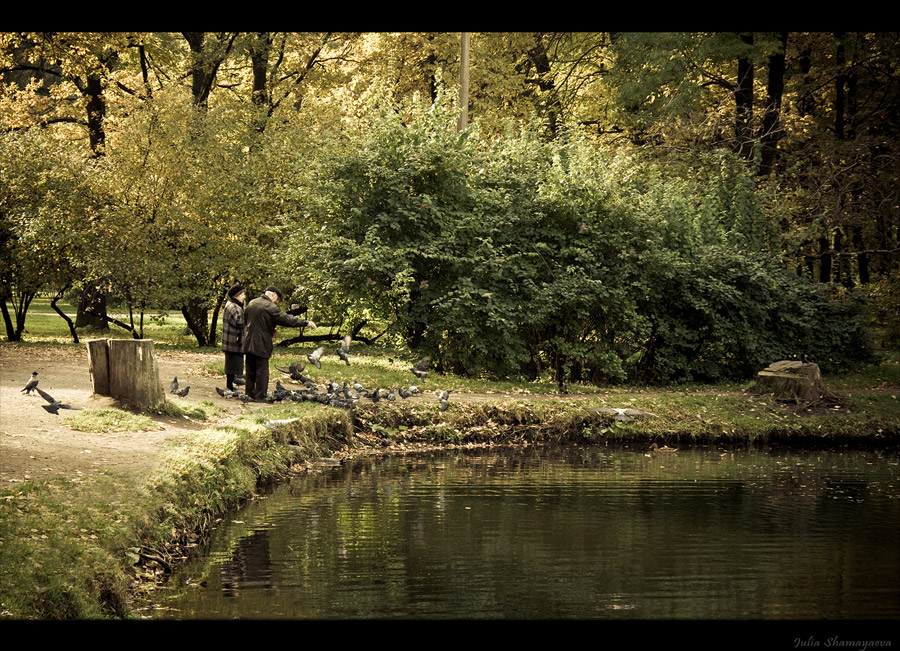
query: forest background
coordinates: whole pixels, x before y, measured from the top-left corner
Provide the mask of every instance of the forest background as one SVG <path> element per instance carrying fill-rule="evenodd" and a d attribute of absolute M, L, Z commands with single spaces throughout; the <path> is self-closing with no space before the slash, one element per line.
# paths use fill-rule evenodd
<path fill-rule="evenodd" d="M 273 282 L 325 329 L 295 337 L 294 342 L 321 342 L 351 333 L 358 342 L 388 342 L 431 357 L 436 368 L 474 376 L 534 379 L 550 373 L 557 382 L 676 382 L 746 378 L 772 361 L 808 355 L 827 373 L 874 360 L 879 350 L 900 344 L 898 155 L 900 43 L 896 33 L 473 33 L 465 40 L 457 33 L 21 33 L 0 32 L 0 298 L 7 341 L 22 340 L 29 305 L 39 293 L 47 294 L 77 342 L 78 333 L 115 323 L 141 338 L 145 312 L 180 311 L 200 347 L 216 345 L 218 316 L 228 288 L 238 281 L 254 295 Z M 57 305 L 63 299 L 79 306 L 74 323 Z"/>

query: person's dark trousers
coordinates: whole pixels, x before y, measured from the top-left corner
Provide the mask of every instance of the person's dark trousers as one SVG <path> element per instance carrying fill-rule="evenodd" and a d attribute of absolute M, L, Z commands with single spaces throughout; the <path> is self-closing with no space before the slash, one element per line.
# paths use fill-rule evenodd
<path fill-rule="evenodd" d="M 255 400 L 265 400 L 267 395 L 269 378 L 269 362 L 268 358 L 260 357 L 250 353 L 246 353 L 246 394 Z"/>

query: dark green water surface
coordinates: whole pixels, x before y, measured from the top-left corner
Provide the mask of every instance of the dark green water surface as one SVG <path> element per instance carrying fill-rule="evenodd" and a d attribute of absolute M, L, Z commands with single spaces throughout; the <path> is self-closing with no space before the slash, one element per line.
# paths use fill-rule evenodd
<path fill-rule="evenodd" d="M 297 477 L 268 496 L 227 517 L 209 542 L 173 581 L 161 618 L 478 618 L 709 619 L 895 619 L 900 617 L 900 473 L 897 453 L 849 451 L 680 450 L 676 455 L 648 456 L 642 451 L 570 447 L 466 451 L 351 461 L 339 468 Z"/>

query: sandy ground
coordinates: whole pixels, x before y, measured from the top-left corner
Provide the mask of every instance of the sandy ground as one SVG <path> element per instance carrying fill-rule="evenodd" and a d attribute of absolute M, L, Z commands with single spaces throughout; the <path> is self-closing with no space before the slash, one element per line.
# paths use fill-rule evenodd
<path fill-rule="evenodd" d="M 65 426 L 64 417 L 75 412 L 60 410 L 59 416 L 48 413 L 40 406 L 46 402 L 36 393 L 28 395 L 21 392 L 33 371 L 38 371 L 39 386 L 56 399 L 86 409 L 100 409 L 116 406 L 111 398 L 93 394 L 89 372 L 86 347 L 24 347 L 0 344 L 0 489 L 10 488 L 21 482 L 63 476 L 74 480 L 107 470 L 138 475 L 151 468 L 158 459 L 167 440 L 190 431 L 208 427 L 209 423 L 198 423 L 182 418 L 152 416 L 159 429 L 139 432 L 81 432 Z M 232 419 L 242 412 L 262 405 L 245 406 L 238 401 L 221 399 L 215 391 L 216 386 L 224 386 L 224 378 L 202 377 L 193 371 L 212 358 L 209 354 L 156 352 L 164 388 L 176 374 L 182 385 L 192 385 L 187 401 L 211 401 L 223 408 L 223 420 Z"/>

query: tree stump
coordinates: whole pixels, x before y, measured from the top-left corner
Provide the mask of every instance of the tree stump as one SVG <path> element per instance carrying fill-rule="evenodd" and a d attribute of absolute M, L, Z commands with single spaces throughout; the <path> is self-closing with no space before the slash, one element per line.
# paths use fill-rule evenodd
<path fill-rule="evenodd" d="M 88 351 L 89 371 L 92 383 L 93 393 L 100 395 L 109 395 L 109 374 L 108 343 L 108 339 L 95 339 L 86 341 Z"/>
<path fill-rule="evenodd" d="M 88 341 L 89 368 L 95 393 L 126 401 L 142 409 L 165 403 L 166 399 L 164 390 L 159 378 L 159 370 L 152 340 L 116 339 Z"/>
<path fill-rule="evenodd" d="M 826 401 L 840 403 L 842 399 L 836 394 L 829 390 L 822 378 L 820 370 L 817 364 L 791 360 L 777 361 L 758 373 L 755 384 L 751 387 L 750 391 L 756 393 L 773 393 L 776 399 L 811 404 Z"/>

